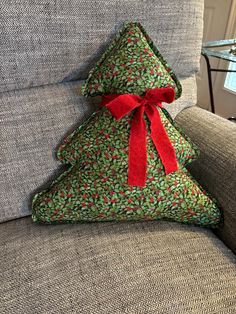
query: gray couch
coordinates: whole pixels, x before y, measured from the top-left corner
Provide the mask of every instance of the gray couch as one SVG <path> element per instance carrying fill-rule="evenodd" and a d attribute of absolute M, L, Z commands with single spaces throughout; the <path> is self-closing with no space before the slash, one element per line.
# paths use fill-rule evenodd
<path fill-rule="evenodd" d="M 195 106 L 196 102 L 195 75 L 199 67 L 203 20 L 203 0 L 69 0 L 41 0 L 35 1 L 17 0 L 13 1 L 3 0 L 0 7 L 1 24 L 0 77 L 0 218 L 0 313 L 5 314 L 71 313 L 94 314 L 195 313 L 236 313 L 236 201 L 236 125 Z M 29 216 L 32 195 L 46 185 L 64 169 L 55 158 L 55 152 L 63 137 L 88 117 L 94 109 L 99 99 L 85 99 L 80 94 L 80 87 L 88 72 L 108 45 L 112 37 L 126 20 L 139 20 L 150 35 L 179 77 L 183 86 L 183 97 L 167 108 L 179 124 L 200 148 L 201 157 L 190 165 L 190 172 L 219 200 L 224 212 L 224 225 L 217 231 L 168 222 L 103 223 L 49 226 L 34 224 Z"/>

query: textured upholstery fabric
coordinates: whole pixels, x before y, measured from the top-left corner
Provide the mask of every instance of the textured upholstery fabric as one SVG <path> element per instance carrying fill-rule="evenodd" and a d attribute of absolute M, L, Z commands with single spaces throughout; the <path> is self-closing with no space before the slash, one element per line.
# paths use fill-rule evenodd
<path fill-rule="evenodd" d="M 0 192 L 0 221 L 5 221 L 11 219 L 28 215 L 31 213 L 31 195 L 37 189 L 42 189 L 42 184 L 49 183 L 49 178 L 58 176 L 60 162 L 56 162 L 55 151 L 62 139 L 88 117 L 94 109 L 96 103 L 100 102 L 100 98 L 85 98 L 80 95 L 80 89 L 82 82 L 67 83 L 1 93 L 0 98 L 1 117 L 0 120 L 0 169 L 1 173 L 0 182 L 1 187 Z M 183 91 L 183 96 L 172 104 L 166 106 L 171 113 L 175 114 L 175 106 L 181 106 L 181 100 L 184 105 L 189 105 L 194 104 L 194 92 L 191 97 L 191 91 L 195 84 L 194 77 L 181 80 Z"/>
<path fill-rule="evenodd" d="M 191 76 L 191 77 L 180 79 L 180 81 L 182 88 L 182 94 L 180 98 L 176 100 L 171 104 L 167 104 L 163 103 L 163 107 L 171 114 L 172 118 L 175 118 L 178 113 L 184 108 L 195 106 L 197 102 L 197 96 L 196 91 L 197 89 L 196 84 L 196 80 L 195 76 Z"/>
<path fill-rule="evenodd" d="M 136 19 L 141 22 L 148 33 L 178 76 L 188 76 L 198 70 L 202 33 L 203 0 L 130 0 L 103 0 L 99 1 L 75 0 L 68 1 L 62 0 L 51 1 L 47 0 L 30 1 L 26 0 L 2 0 L 0 8 L 1 26 L 0 25 L 1 39 L 0 62 L 0 91 L 5 91 L 58 82 L 64 79 L 68 80 L 76 78 L 85 79 L 89 70 L 107 47 L 110 40 L 120 27 L 124 21 Z"/>
<path fill-rule="evenodd" d="M 74 127 L 84 121 L 94 109 L 95 98 L 88 100 L 79 95 L 80 87 L 80 82 L 72 82 L 70 83 L 47 86 L 8 92 L 0 94 L 0 100 L 1 116 L 0 123 L 0 189 L 0 221 L 2 221 L 27 215 L 30 213 L 28 204 L 30 200 L 30 193 L 47 181 L 53 174 L 57 168 L 57 174 L 60 163 L 56 161 L 55 155 L 56 147 L 71 127 Z"/>
<path fill-rule="evenodd" d="M 176 120 L 181 126 L 186 133 L 200 148 L 200 157 L 193 163 L 189 167 L 191 171 L 200 183 L 215 197 L 219 200 L 224 212 L 224 226 L 216 232 L 232 250 L 236 253 L 236 126 L 234 123 L 201 109 L 197 107 L 193 107 L 184 110 L 177 116 Z"/>
<path fill-rule="evenodd" d="M 164 222 L 128 223 L 106 223 L 52 226 L 33 225 L 30 218 L 25 218 L 0 225 L 0 259 L 1 269 L 0 276 L 1 314 L 62 314 L 66 313 L 87 314 L 155 314 L 159 313 L 168 314 L 234 314 L 236 307 L 236 278 L 235 257 L 210 230 Z"/>

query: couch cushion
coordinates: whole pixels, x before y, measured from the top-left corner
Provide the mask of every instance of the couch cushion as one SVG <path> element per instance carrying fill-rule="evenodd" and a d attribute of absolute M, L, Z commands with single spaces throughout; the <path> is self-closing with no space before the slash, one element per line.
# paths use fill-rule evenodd
<path fill-rule="evenodd" d="M 181 112 L 184 108 L 195 106 L 197 102 L 197 95 L 196 90 L 197 92 L 196 80 L 195 76 L 191 76 L 186 78 L 180 79 L 180 81 L 182 88 L 182 94 L 180 98 L 176 100 L 172 103 L 171 104 L 163 103 L 163 107 L 169 112 L 173 119 L 174 118 L 175 118 L 177 114 Z"/>
<path fill-rule="evenodd" d="M 81 123 L 95 108 L 94 103 L 97 99 L 92 99 L 88 100 L 79 95 L 81 82 L 73 82 L 51 86 L 47 86 L 3 93 L 0 94 L 0 105 L 1 109 L 0 120 L 0 126 L 1 130 L 0 135 L 0 171 L 1 175 L 0 180 L 0 221 L 11 219 L 27 215 L 30 213 L 29 207 L 30 195 L 34 190 L 47 181 L 53 174 L 60 163 L 56 161 L 55 155 L 56 147 L 62 138 L 69 130 L 73 126 Z"/>
<path fill-rule="evenodd" d="M 203 20 L 203 0 L 172 0 L 146 1 L 142 0 L 132 1 L 108 0 L 94 1 L 92 7 L 90 1 L 84 0 L 58 1 L 42 0 L 37 1 L 19 0 L 13 1 L 2 0 L 0 9 L 1 23 L 0 28 L 1 36 L 0 67 L 0 91 L 5 91 L 58 82 L 64 79 L 69 80 L 78 77 L 85 80 L 89 71 L 107 47 L 110 40 L 120 27 L 124 21 L 136 19 L 142 24 L 178 76 L 188 76 L 198 70 L 201 45 Z"/>
<path fill-rule="evenodd" d="M 33 313 L 48 314 L 72 313 L 91 314 L 125 314 L 155 314 L 159 313 L 172 314 L 206 314 L 210 313 L 233 314 L 236 308 L 236 258 L 210 230 L 164 222 L 120 223 L 105 223 L 74 225 L 44 226 L 33 224 L 29 218 L 25 218 L 0 225 L 0 261 L 1 269 L 0 276 L 1 314 Z"/>

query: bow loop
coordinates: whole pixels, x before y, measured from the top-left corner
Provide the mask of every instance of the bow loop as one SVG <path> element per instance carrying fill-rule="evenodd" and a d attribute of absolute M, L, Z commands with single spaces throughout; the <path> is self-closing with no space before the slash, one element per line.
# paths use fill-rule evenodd
<path fill-rule="evenodd" d="M 142 98 L 136 95 L 128 94 L 122 94 L 120 95 L 107 95 L 103 96 L 101 105 L 106 107 L 117 120 L 121 119 L 128 114 L 135 108 L 140 106 L 140 101 L 141 103 Z"/>
<path fill-rule="evenodd" d="M 162 107 L 162 101 L 169 103 L 173 101 L 175 97 L 175 91 L 171 88 L 154 88 L 147 91 L 144 97 L 132 94 L 112 95 L 104 95 L 102 101 L 102 105 L 106 107 L 118 121 L 136 109 L 132 120 L 130 133 L 129 148 L 128 184 L 135 186 L 145 186 L 146 181 L 147 163 L 146 138 L 146 126 L 144 118 L 144 112 L 150 121 L 151 137 L 154 144 L 158 152 L 165 169 L 166 175 L 178 169 L 178 167 L 174 149 L 170 141 L 162 123 L 159 112 L 156 108 L 156 106 Z"/>
<path fill-rule="evenodd" d="M 173 88 L 167 87 L 166 88 L 162 88 L 148 89 L 146 92 L 145 99 L 147 99 L 150 103 L 151 104 L 156 104 L 157 101 L 161 103 L 164 102 L 168 103 L 172 103 L 174 101 L 175 97 L 175 93 Z"/>

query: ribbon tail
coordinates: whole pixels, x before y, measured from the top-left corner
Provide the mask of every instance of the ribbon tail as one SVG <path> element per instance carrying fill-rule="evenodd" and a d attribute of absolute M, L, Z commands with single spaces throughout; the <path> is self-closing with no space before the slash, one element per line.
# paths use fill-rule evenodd
<path fill-rule="evenodd" d="M 128 184 L 134 186 L 145 186 L 146 181 L 147 161 L 146 138 L 146 126 L 145 121 L 143 117 L 144 107 L 142 106 L 137 109 L 137 110 L 133 117 L 130 133 L 129 144 L 129 154 L 128 177 Z"/>
<path fill-rule="evenodd" d="M 150 107 L 146 108 L 146 110 L 145 111 L 151 123 L 151 137 L 154 144 L 159 154 L 161 160 L 165 169 L 165 171 L 166 175 L 170 173 L 174 172 L 178 170 L 178 166 L 175 151 L 169 138 L 162 123 L 161 118 L 159 112 L 155 106 L 151 105 Z"/>

